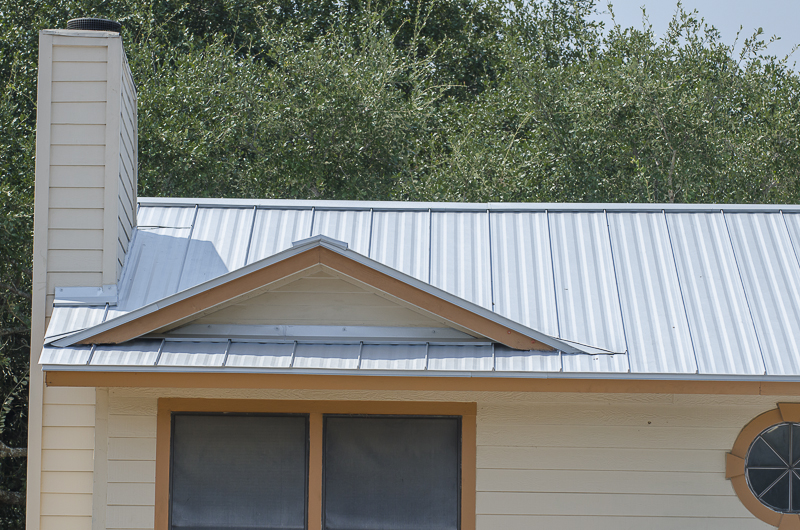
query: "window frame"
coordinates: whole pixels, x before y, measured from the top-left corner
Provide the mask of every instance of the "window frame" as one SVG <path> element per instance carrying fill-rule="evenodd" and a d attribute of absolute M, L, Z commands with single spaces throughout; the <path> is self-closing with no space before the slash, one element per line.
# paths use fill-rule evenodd
<path fill-rule="evenodd" d="M 800 423 L 800 403 L 778 403 L 776 408 L 763 413 L 756 417 L 747 424 L 738 435 L 730 452 L 726 453 L 726 460 L 725 464 L 726 478 L 730 480 L 736 494 L 744 506 L 757 518 L 766 523 L 779 528 L 795 528 L 800 526 L 800 514 L 775 511 L 760 501 L 752 491 L 746 479 L 745 462 L 749 449 L 758 436 L 767 429 L 772 426 L 784 423 Z"/>
<path fill-rule="evenodd" d="M 307 530 L 322 530 L 323 493 L 323 415 L 387 416 L 418 416 L 460 417 L 461 429 L 460 464 L 460 530 L 476 530 L 476 425 L 477 403 L 471 402 L 349 401 L 279 400 L 212 399 L 193 398 L 158 398 L 156 445 L 155 511 L 154 530 L 169 530 L 170 516 L 170 469 L 172 458 L 172 419 L 174 413 L 301 414 L 308 415 L 308 469 L 306 498 Z"/>

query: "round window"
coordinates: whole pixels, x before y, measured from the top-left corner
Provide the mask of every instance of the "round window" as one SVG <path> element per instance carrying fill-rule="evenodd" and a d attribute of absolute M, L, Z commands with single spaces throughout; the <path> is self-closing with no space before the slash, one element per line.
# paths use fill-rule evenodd
<path fill-rule="evenodd" d="M 800 424 L 787 422 L 771 426 L 760 433 L 749 447 L 745 460 L 745 473 L 750 490 L 760 502 L 775 511 L 785 513 L 800 513 Z"/>

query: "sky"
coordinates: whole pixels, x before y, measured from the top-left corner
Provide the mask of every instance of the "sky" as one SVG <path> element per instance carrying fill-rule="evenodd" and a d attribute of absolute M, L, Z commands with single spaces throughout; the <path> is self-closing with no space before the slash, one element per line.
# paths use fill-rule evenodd
<path fill-rule="evenodd" d="M 753 31 L 762 27 L 767 38 L 774 34 L 782 38 L 768 48 L 767 53 L 782 58 L 791 52 L 793 46 L 800 43 L 800 0 L 683 0 L 684 9 L 688 11 L 696 9 L 705 20 L 719 30 L 725 43 L 732 44 L 741 25 L 743 27 L 739 42 L 752 35 Z M 645 6 L 650 21 L 656 34 L 662 36 L 676 9 L 677 0 L 611 0 L 617 22 L 626 27 L 632 26 L 642 27 L 642 15 L 641 6 Z M 606 8 L 607 0 L 597 0 L 597 8 L 607 13 L 598 15 L 598 19 L 605 21 L 607 28 L 610 24 L 610 17 Z M 789 59 L 789 64 L 796 63 L 795 69 L 800 68 L 800 49 Z"/>

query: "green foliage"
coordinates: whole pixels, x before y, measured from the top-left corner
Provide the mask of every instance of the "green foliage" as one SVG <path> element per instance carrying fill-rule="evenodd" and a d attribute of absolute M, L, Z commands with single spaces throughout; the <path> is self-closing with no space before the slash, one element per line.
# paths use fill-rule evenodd
<path fill-rule="evenodd" d="M 796 203 L 800 195 L 800 75 L 768 53 L 762 34 L 746 39 L 739 55 L 695 14 L 679 10 L 667 33 L 659 38 L 648 28 L 599 27 L 592 19 L 595 0 L 547 0 L 501 3 L 485 0 L 311 0 L 210 0 L 199 3 L 180 0 L 35 0 L 0 0 L 0 254 L 0 397 L 0 442 L 17 447 L 25 444 L 30 308 L 36 76 L 39 29 L 64 27 L 69 17 L 98 16 L 121 20 L 126 50 L 139 87 L 139 195 L 478 201 L 743 202 Z M 21 491 L 24 487 L 24 459 L 0 459 L 0 490 Z M 0 506 L 0 528 L 23 528 L 21 506 Z"/>

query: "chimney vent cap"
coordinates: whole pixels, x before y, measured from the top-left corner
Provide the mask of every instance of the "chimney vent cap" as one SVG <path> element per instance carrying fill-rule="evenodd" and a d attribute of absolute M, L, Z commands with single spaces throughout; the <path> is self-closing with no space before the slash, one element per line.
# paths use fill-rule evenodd
<path fill-rule="evenodd" d="M 122 27 L 119 22 L 100 18 L 75 18 L 77 19 L 72 19 L 67 22 L 67 29 L 72 30 L 84 30 L 95 31 L 120 32 Z"/>

